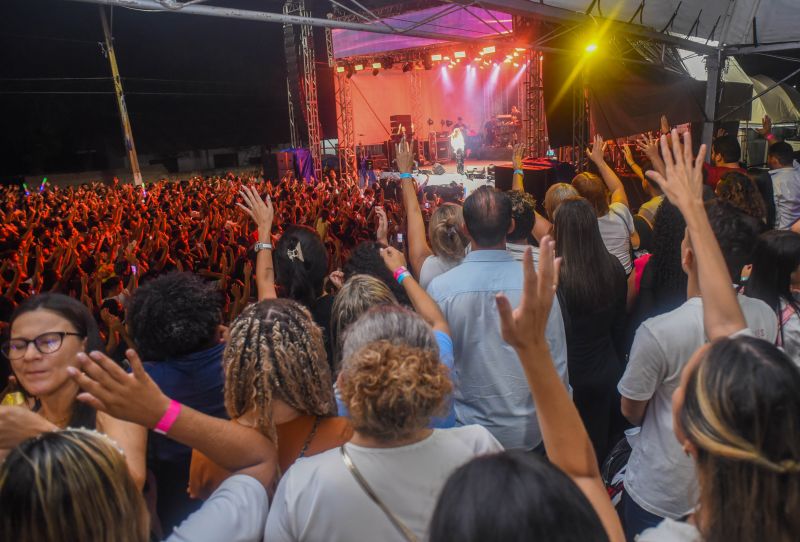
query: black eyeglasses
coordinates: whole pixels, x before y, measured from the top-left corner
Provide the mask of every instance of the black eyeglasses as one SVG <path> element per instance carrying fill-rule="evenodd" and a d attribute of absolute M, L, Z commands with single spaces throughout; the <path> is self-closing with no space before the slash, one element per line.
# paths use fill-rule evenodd
<path fill-rule="evenodd" d="M 57 351 L 62 347 L 64 336 L 72 336 L 83 337 L 83 334 L 68 332 L 46 332 L 32 339 L 16 338 L 5 342 L 0 349 L 5 357 L 11 360 L 16 360 L 24 357 L 29 344 L 33 343 L 36 349 L 43 354 L 51 354 Z"/>

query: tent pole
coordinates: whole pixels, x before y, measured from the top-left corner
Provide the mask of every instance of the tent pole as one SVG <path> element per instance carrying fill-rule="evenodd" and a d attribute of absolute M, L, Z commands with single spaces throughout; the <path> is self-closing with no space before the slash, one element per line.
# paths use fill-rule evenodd
<path fill-rule="evenodd" d="M 716 110 L 721 71 L 721 67 L 723 62 L 722 53 L 718 52 L 706 56 L 706 65 L 708 74 L 704 109 L 705 119 L 703 127 L 702 138 L 701 142 L 706 145 L 706 160 L 711 162 L 711 146 L 714 135 L 714 124 L 716 116 Z"/>

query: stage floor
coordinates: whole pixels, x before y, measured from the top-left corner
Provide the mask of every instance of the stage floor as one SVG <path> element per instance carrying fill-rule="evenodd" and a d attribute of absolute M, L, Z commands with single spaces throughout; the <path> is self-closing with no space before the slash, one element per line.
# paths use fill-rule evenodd
<path fill-rule="evenodd" d="M 505 165 L 510 166 L 511 162 L 506 160 L 502 161 L 474 160 L 467 159 L 465 162 L 465 171 L 468 172 L 476 168 L 479 172 L 480 178 L 469 179 L 466 175 L 461 175 L 457 173 L 457 165 L 455 161 L 441 164 L 445 168 L 445 173 L 440 175 L 430 174 L 428 180 L 428 186 L 436 186 L 449 185 L 454 182 L 462 185 L 466 187 L 468 194 L 481 186 L 488 184 L 488 180 L 483 173 L 485 169 L 492 165 L 496 166 L 501 165 Z M 400 177 L 397 172 L 383 171 L 380 175 L 381 178 L 387 178 Z M 425 181 L 425 175 L 419 174 L 414 176 L 419 184 Z M 422 166 L 420 169 L 424 171 L 431 171 L 433 166 Z"/>

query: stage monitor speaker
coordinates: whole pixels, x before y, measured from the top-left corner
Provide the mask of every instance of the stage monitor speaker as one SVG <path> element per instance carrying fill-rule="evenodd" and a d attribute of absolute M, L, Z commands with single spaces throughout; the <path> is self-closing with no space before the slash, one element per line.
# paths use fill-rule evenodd
<path fill-rule="evenodd" d="M 434 175 L 441 175 L 445 174 L 445 168 L 439 163 L 435 163 L 432 169 Z"/>
<path fill-rule="evenodd" d="M 401 140 L 404 133 L 408 142 L 412 141 L 414 135 L 413 130 L 412 118 L 411 115 L 390 115 L 390 122 L 391 136 L 393 141 L 397 142 Z"/>

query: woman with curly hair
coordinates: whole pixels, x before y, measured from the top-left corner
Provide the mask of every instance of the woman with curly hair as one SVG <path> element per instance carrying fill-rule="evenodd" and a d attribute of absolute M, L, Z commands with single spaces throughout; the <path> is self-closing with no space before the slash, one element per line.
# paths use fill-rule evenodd
<path fill-rule="evenodd" d="M 339 541 L 362 540 L 415 540 L 425 538 L 437 496 L 450 473 L 475 456 L 501 450 L 501 445 L 481 426 L 466 426 L 449 429 L 428 429 L 431 417 L 441 413 L 452 387 L 448 372 L 434 351 L 383 340 L 369 343 L 353 353 L 348 351 L 347 340 L 363 335 L 359 328 L 370 326 L 373 319 L 389 310 L 391 318 L 401 319 L 410 313 L 390 307 L 375 307 L 365 314 L 349 328 L 345 341 L 343 365 L 337 383 L 349 411 L 354 433 L 350 441 L 340 447 L 296 463 L 279 484 L 265 532 L 265 540 L 316 540 Z"/>
<path fill-rule="evenodd" d="M 313 321 L 307 309 L 289 299 L 271 299 L 251 305 L 233 322 L 223 360 L 225 372 L 225 406 L 229 417 L 246 426 L 256 428 L 278 446 L 278 466 L 285 472 L 297 459 L 320 453 L 347 441 L 353 433 L 346 418 L 337 417 L 331 373 L 322 340 L 322 331 Z M 192 461 L 189 493 L 199 496 L 208 495 L 227 474 L 196 453 Z"/>
<path fill-rule="evenodd" d="M 715 193 L 717 198 L 728 202 L 738 209 L 755 218 L 762 224 L 766 223 L 767 214 L 765 201 L 753 180 L 746 175 L 737 171 L 732 171 L 722 175 L 715 189 Z"/>

